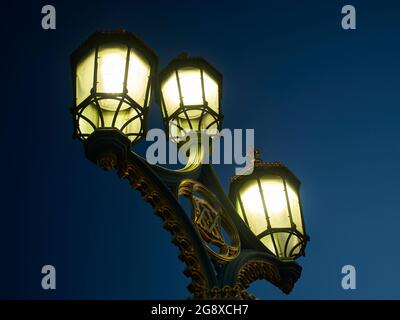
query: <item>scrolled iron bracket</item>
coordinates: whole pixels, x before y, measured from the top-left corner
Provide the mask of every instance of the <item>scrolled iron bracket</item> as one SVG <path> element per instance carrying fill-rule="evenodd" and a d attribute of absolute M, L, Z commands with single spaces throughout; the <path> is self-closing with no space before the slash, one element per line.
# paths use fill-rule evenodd
<path fill-rule="evenodd" d="M 255 299 L 247 290 L 251 283 L 258 279 L 266 279 L 286 293 L 291 291 L 301 272 L 301 267 L 294 261 L 284 262 L 273 256 L 250 231 L 246 228 L 227 197 L 210 165 L 201 165 L 193 167 L 189 170 L 174 171 L 155 165 L 150 165 L 142 158 L 130 150 L 130 140 L 117 129 L 97 129 L 84 143 L 86 157 L 106 170 L 116 169 L 120 178 L 127 179 L 131 187 L 140 191 L 144 200 L 152 206 L 155 213 L 162 218 L 164 228 L 172 234 L 172 243 L 176 245 L 180 251 L 179 258 L 187 265 L 184 274 L 192 280 L 188 287 L 193 299 Z M 192 206 L 191 217 L 186 213 L 179 201 L 180 196 L 188 198 Z M 224 236 L 222 229 L 226 231 Z M 220 248 L 216 252 L 215 247 Z"/>
<path fill-rule="evenodd" d="M 286 294 L 290 293 L 295 283 L 300 276 L 302 268 L 295 261 L 282 261 L 269 254 L 250 250 L 242 250 L 242 251 L 238 258 L 231 263 L 225 266 L 219 277 L 219 284 L 237 285 L 244 296 L 242 296 L 243 299 L 254 298 L 246 291 L 253 282 L 257 280 L 266 280 L 282 290 Z"/>
<path fill-rule="evenodd" d="M 239 234 L 234 224 L 222 205 L 218 200 L 215 195 L 210 192 L 204 185 L 196 181 L 189 179 L 185 179 L 180 184 L 178 190 L 178 196 L 184 196 L 189 199 L 192 207 L 192 221 L 202 240 L 210 256 L 219 263 L 226 263 L 235 259 L 240 254 L 240 241 Z M 209 244 L 211 244 L 220 249 L 217 251 Z M 223 230 L 225 230 L 227 237 L 223 234 Z"/>

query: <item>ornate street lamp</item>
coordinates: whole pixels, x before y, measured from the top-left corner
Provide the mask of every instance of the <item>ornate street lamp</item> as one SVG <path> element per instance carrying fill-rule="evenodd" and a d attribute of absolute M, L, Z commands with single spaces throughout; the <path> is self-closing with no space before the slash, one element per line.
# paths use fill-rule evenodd
<path fill-rule="evenodd" d="M 221 129 L 221 123 L 222 117 L 220 109 L 222 94 L 222 75 L 204 59 L 200 57 L 190 57 L 186 54 L 181 54 L 170 62 L 160 73 L 160 93 L 159 98 L 165 127 L 171 139 L 174 141 L 180 142 L 187 137 L 188 131 L 194 131 L 199 132 L 202 130 L 209 135 L 212 135 Z"/>
<path fill-rule="evenodd" d="M 150 101 L 152 89 L 157 81 L 156 95 L 160 104 L 165 125 L 171 139 L 183 148 L 188 132 L 200 133 L 203 129 L 209 135 L 217 134 L 221 126 L 221 107 L 222 75 L 203 58 L 181 55 L 165 67 L 156 81 L 157 57 L 145 44 L 132 34 L 124 31 L 94 33 L 71 57 L 73 75 L 74 105 L 72 109 L 75 136 L 83 142 L 86 157 L 106 170 L 116 169 L 120 177 L 128 180 L 131 186 L 141 192 L 145 201 L 151 204 L 156 214 L 164 220 L 163 226 L 172 233 L 172 241 L 180 250 L 179 258 L 186 263 L 185 275 L 193 279 L 188 288 L 194 299 L 248 299 L 255 298 L 246 290 L 256 279 L 266 279 L 286 293 L 290 292 L 301 273 L 301 267 L 293 260 L 303 254 L 308 237 L 305 232 L 299 197 L 299 181 L 286 167 L 264 163 L 257 158 L 254 163 L 254 171 L 250 175 L 233 177 L 230 191 L 230 200 L 226 195 L 211 165 L 199 163 L 201 152 L 189 157 L 189 164 L 182 170 L 171 170 L 157 165 L 153 165 L 131 150 L 132 144 L 144 136 L 146 116 Z M 190 213 L 186 212 L 181 202 L 185 198 L 189 199 L 192 209 Z"/>
<path fill-rule="evenodd" d="M 266 163 L 256 157 L 254 164 L 254 169 L 251 175 L 239 175 L 232 178 L 230 189 L 230 198 L 235 205 L 237 211 L 246 224 L 271 253 L 280 258 L 285 259 L 295 259 L 304 254 L 306 244 L 308 237 L 305 232 L 304 224 L 299 194 L 300 181 L 296 178 L 288 168 L 279 163 Z"/>
<path fill-rule="evenodd" d="M 145 136 L 145 120 L 150 102 L 151 90 L 154 85 L 155 76 L 157 71 L 157 58 L 153 51 L 134 35 L 123 30 L 109 32 L 96 32 L 72 54 L 71 61 L 73 76 L 74 103 L 72 110 L 75 130 L 74 131 L 75 136 L 82 140 L 86 140 L 97 128 L 117 128 L 126 135 L 133 143 Z"/>

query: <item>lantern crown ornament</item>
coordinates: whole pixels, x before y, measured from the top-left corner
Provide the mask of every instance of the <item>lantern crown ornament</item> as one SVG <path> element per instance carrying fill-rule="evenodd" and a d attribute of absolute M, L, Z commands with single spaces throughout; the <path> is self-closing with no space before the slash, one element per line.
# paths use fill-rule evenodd
<path fill-rule="evenodd" d="M 151 91 L 154 86 L 157 71 L 158 59 L 154 52 L 141 40 L 133 34 L 124 30 L 103 32 L 96 32 L 85 41 L 71 56 L 71 61 L 73 84 L 73 93 L 74 97 L 72 111 L 74 123 L 74 136 L 84 141 L 95 131 L 100 128 L 115 128 L 128 137 L 131 142 L 135 142 L 144 137 L 147 112 L 150 104 Z"/>
<path fill-rule="evenodd" d="M 202 57 L 193 57 L 183 52 L 174 59 L 160 72 L 159 79 L 158 97 L 164 121 L 165 130 L 167 131 L 172 141 L 179 142 L 183 140 L 187 137 L 189 131 L 193 131 L 197 132 L 204 131 L 209 135 L 217 134 L 221 127 L 221 121 L 222 77 L 221 73 L 217 70 Z"/>
<path fill-rule="evenodd" d="M 282 259 L 295 259 L 305 254 L 305 250 L 306 244 L 309 239 L 305 230 L 299 191 L 300 186 L 300 182 L 296 176 L 285 166 L 279 162 L 267 163 L 259 159 L 259 151 L 255 152 L 254 168 L 252 173 L 248 175 L 237 175 L 232 178 L 230 187 L 229 196 L 235 207 L 237 212 L 249 228 L 272 254 Z"/>

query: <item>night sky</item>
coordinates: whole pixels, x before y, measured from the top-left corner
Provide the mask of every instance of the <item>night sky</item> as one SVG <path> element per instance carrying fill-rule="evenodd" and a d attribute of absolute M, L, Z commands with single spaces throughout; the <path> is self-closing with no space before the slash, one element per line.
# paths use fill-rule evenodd
<path fill-rule="evenodd" d="M 255 142 L 264 160 L 284 162 L 302 181 L 301 193 L 306 226 L 311 238 L 304 257 L 297 260 L 303 267 L 302 276 L 289 297 L 264 281 L 255 283 L 251 291 L 261 299 L 400 299 L 399 250 L 400 146 L 400 105 L 400 4 L 395 1 L 197 1 L 42 1 L 16 2 L 5 8 L 2 17 L 2 105 L 0 135 L 2 143 L 1 164 L 2 170 L 0 240 L 0 298 L 75 299 L 186 299 L 189 280 L 182 273 L 185 265 L 177 259 L 178 251 L 170 242 L 170 235 L 162 227 L 162 222 L 134 190 L 114 172 L 104 172 L 85 158 L 81 142 L 72 139 L 72 122 L 69 109 L 73 104 L 69 55 L 94 31 L 123 28 L 137 34 L 158 54 L 161 68 L 182 51 L 204 57 L 223 74 L 223 128 L 255 128 Z M 57 11 L 57 30 L 44 31 L 41 27 L 41 7 L 46 4 L 53 4 Z M 57 272 L 57 289 L 45 291 L 41 288 L 41 267 L 47 264 L 55 265 Z M 341 27 L 341 7 L 346 4 L 354 4 L 357 14 L 357 29 L 345 31 Z M 357 290 L 342 290 L 342 265 L 353 264 L 357 271 Z M 217 165 L 216 169 L 226 191 L 235 167 L 231 165 Z M 159 106 L 153 101 L 148 121 L 148 128 L 162 128 Z M 145 143 L 140 142 L 133 149 L 144 155 Z"/>

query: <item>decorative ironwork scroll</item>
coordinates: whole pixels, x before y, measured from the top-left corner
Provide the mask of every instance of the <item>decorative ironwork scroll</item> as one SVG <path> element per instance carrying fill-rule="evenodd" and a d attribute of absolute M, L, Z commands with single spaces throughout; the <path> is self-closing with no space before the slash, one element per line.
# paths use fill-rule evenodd
<path fill-rule="evenodd" d="M 205 186 L 198 182 L 190 179 L 185 179 L 180 184 L 178 190 L 178 195 L 187 197 L 190 201 L 192 206 L 192 220 L 194 225 L 199 233 L 208 252 L 217 262 L 222 263 L 228 262 L 236 258 L 240 252 L 240 240 L 238 232 L 234 224 L 231 220 L 218 200 Z"/>

